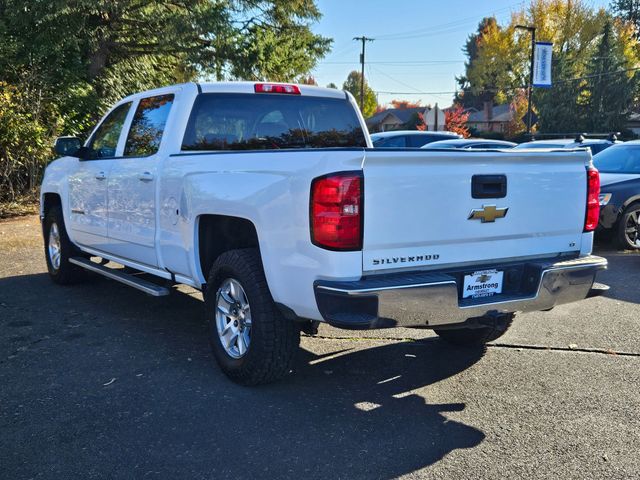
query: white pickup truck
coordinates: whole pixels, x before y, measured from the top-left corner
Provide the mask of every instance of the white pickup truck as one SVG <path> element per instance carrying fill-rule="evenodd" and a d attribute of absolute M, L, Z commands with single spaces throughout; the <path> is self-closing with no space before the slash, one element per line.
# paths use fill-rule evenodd
<path fill-rule="evenodd" d="M 348 92 L 303 85 L 237 82 L 178 85 L 128 96 L 110 110 L 82 146 L 78 138 L 59 137 L 55 149 L 61 156 L 47 167 L 41 190 L 41 212 L 47 265 L 51 279 L 60 284 L 82 281 L 91 270 L 156 296 L 169 294 L 172 285 L 185 284 L 203 290 L 213 352 L 222 369 L 232 380 L 244 384 L 266 383 L 289 373 L 302 331 L 313 333 L 320 321 L 343 328 L 428 327 L 449 342 L 475 347 L 502 335 L 511 323 L 514 313 L 542 310 L 588 297 L 597 271 L 606 268 L 606 259 L 591 255 L 593 235 L 598 219 L 599 176 L 586 149 L 551 151 L 504 150 L 468 151 L 373 148 L 360 112 Z"/>

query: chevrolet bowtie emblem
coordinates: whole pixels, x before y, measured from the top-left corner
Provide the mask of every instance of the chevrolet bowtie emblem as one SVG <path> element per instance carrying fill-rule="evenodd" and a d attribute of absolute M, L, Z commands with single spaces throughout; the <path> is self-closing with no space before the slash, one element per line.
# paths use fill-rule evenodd
<path fill-rule="evenodd" d="M 508 211 L 508 208 L 499 208 L 494 205 L 483 205 L 483 209 L 473 209 L 469 215 L 468 220 L 481 220 L 482 223 L 491 222 L 495 222 L 496 219 L 505 217 Z"/>

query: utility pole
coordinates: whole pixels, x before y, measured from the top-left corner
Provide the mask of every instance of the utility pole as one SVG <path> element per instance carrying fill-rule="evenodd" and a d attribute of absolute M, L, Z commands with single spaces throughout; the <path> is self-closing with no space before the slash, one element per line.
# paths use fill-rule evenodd
<path fill-rule="evenodd" d="M 362 50 L 360 55 L 361 71 L 361 81 L 360 104 L 360 109 L 362 113 L 364 106 L 364 86 L 365 70 L 364 72 L 365 66 L 365 45 L 368 40 L 370 42 L 374 40 L 373 38 L 369 38 L 365 36 L 359 37 L 354 37 L 353 40 L 360 41 L 362 42 Z"/>
<path fill-rule="evenodd" d="M 532 119 L 532 96 L 534 73 L 534 59 L 535 51 L 536 31 L 536 27 L 530 26 L 516 25 L 516 28 L 519 29 L 526 30 L 531 33 L 531 46 L 530 69 L 530 73 L 528 89 L 528 96 L 527 119 L 527 134 L 531 135 Z"/>

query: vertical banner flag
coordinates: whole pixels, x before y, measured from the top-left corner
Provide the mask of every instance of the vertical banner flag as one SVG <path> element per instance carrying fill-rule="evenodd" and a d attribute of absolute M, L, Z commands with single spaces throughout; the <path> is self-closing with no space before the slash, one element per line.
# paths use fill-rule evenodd
<path fill-rule="evenodd" d="M 536 42 L 534 51 L 533 82 L 533 87 L 551 87 L 552 84 L 551 75 L 552 43 L 544 42 Z"/>

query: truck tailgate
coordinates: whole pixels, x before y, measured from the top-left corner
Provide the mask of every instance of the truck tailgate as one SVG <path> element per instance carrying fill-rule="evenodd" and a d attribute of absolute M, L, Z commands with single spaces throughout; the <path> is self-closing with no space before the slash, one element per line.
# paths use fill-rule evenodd
<path fill-rule="evenodd" d="M 397 151 L 368 149 L 364 161 L 364 215 L 363 270 L 367 272 L 432 267 L 463 263 L 476 264 L 520 258 L 552 255 L 580 250 L 585 217 L 587 189 L 586 168 L 590 161 L 590 154 L 585 150 L 544 152 L 502 151 Z M 504 180 L 507 192 L 500 192 Z M 473 183 L 477 187 L 474 198 L 472 194 Z"/>

